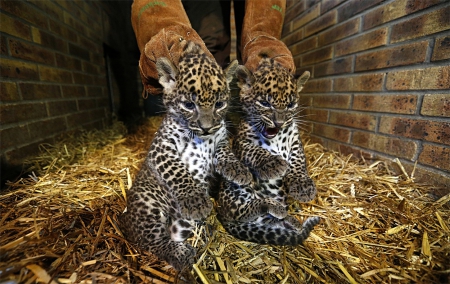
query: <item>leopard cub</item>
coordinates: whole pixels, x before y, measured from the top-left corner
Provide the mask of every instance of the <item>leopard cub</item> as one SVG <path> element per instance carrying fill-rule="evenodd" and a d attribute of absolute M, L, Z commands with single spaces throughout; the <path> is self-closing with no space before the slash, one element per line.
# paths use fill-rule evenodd
<path fill-rule="evenodd" d="M 196 252 L 192 246 L 184 242 L 191 234 L 196 222 L 207 217 L 212 209 L 212 203 L 208 194 L 210 178 L 215 172 L 238 184 L 249 184 L 252 178 L 246 167 L 236 158 L 229 148 L 227 133 L 224 120 L 230 94 L 228 83 L 232 80 L 232 72 L 237 66 L 237 62 L 233 62 L 224 73 L 215 61 L 206 55 L 199 46 L 192 42 L 187 43 L 177 68 L 166 58 L 159 59 L 156 64 L 160 83 L 163 87 L 163 101 L 167 112 L 152 143 L 147 156 L 131 188 L 127 194 L 127 209 L 120 217 L 120 227 L 127 239 L 171 264 L 176 270 L 181 270 L 193 263 Z"/>
<path fill-rule="evenodd" d="M 254 242 L 278 245 L 296 245 L 302 243 L 309 235 L 314 226 L 321 220 L 317 217 L 310 217 L 302 224 L 293 216 L 289 215 L 287 211 L 287 199 L 288 195 L 299 201 L 306 202 L 312 200 L 315 196 L 317 191 L 314 183 L 307 173 L 305 156 L 296 123 L 296 115 L 299 110 L 298 102 L 299 94 L 310 75 L 307 71 L 297 80 L 285 69 L 270 59 L 262 59 L 258 68 L 253 74 L 244 66 L 239 66 L 236 71 L 240 93 L 240 100 L 245 117 L 241 121 L 238 132 L 233 142 L 233 150 L 241 161 L 249 167 L 255 178 L 255 184 L 244 186 L 228 181 L 219 193 L 217 213 L 219 219 L 227 231 L 238 238 Z"/>

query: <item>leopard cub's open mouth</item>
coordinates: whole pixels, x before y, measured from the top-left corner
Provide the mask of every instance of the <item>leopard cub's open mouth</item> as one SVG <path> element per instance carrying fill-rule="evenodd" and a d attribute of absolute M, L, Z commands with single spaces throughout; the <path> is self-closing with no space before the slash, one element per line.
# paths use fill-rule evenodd
<path fill-rule="evenodd" d="M 271 139 L 275 137 L 278 133 L 280 129 L 281 128 L 274 127 L 276 128 L 264 128 L 264 129 L 263 133 L 262 133 L 265 138 Z"/>

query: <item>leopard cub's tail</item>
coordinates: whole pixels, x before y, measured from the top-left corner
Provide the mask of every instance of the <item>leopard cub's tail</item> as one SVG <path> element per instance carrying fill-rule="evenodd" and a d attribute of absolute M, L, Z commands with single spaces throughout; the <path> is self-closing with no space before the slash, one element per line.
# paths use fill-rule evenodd
<path fill-rule="evenodd" d="M 233 221 L 229 222 L 223 222 L 224 228 L 233 236 L 242 240 L 263 244 L 280 245 L 287 245 L 294 246 L 303 243 L 308 237 L 313 229 L 320 221 L 320 217 L 310 217 L 303 223 L 301 228 L 295 228 L 284 226 L 282 220 L 278 223 L 265 223 L 247 222 L 245 223 Z"/>

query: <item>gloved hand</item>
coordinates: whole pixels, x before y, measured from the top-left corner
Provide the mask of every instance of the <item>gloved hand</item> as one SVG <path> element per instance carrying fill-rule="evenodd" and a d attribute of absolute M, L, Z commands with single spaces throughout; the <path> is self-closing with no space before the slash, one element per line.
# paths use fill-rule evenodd
<path fill-rule="evenodd" d="M 286 0 L 246 0 L 244 23 L 243 22 L 242 38 L 241 42 L 242 58 L 244 64 L 252 73 L 256 70 L 262 58 L 272 58 L 292 73 L 295 73 L 295 65 L 293 59 L 292 54 L 285 44 L 280 40 L 286 6 Z"/>
<path fill-rule="evenodd" d="M 142 81 L 144 86 L 144 91 L 153 95 L 162 93 L 162 87 L 158 81 L 158 74 L 156 70 L 156 62 L 159 57 L 168 57 L 176 67 L 187 41 L 193 41 L 200 45 L 207 55 L 213 57 L 206 47 L 202 40 L 195 30 L 193 30 L 182 4 L 180 0 L 166 0 L 162 1 L 140 0 L 134 0 L 132 7 L 132 24 L 141 54 L 139 63 L 139 67 Z"/>

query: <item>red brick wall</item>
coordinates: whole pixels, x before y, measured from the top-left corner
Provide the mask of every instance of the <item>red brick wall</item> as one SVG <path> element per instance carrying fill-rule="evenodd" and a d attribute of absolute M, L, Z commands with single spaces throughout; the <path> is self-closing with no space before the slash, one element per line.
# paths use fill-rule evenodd
<path fill-rule="evenodd" d="M 312 74 L 312 79 L 306 84 L 301 101 L 307 108 L 305 113 L 312 139 L 330 149 L 361 156 L 367 159 L 380 158 L 391 160 L 398 157 L 409 174 L 417 161 L 416 181 L 450 185 L 450 12 L 450 2 L 443 0 L 300 0 L 288 1 L 282 40 L 289 46 L 295 60 L 298 74 L 308 69 Z"/>
<path fill-rule="evenodd" d="M 136 86 L 137 61 L 130 50 L 137 49 L 130 23 L 130 11 L 131 1 L 43 1 L 39 0 L 21 1 L 2 1 L 0 3 L 0 41 L 1 45 L 0 62 L 0 100 L 0 123 L 2 179 L 7 171 L 20 166 L 24 159 L 37 153 L 38 145 L 44 142 L 53 142 L 61 134 L 83 128 L 102 128 L 111 121 L 110 93 L 104 55 L 104 45 L 115 51 L 110 54 L 111 76 L 111 83 L 116 109 L 125 105 L 138 105 L 139 92 L 132 93 Z M 121 98 L 128 89 L 129 100 L 125 100 Z M 134 83 L 132 87 L 127 86 L 126 80 Z"/>

